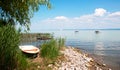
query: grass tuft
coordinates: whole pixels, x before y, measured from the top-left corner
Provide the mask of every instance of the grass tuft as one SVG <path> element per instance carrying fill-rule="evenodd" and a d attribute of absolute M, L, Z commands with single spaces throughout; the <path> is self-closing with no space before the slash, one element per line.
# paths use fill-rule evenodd
<path fill-rule="evenodd" d="M 57 57 L 59 53 L 59 47 L 57 45 L 57 40 L 53 39 L 41 45 L 41 56 L 46 58 L 53 59 Z"/>
<path fill-rule="evenodd" d="M 51 40 L 46 42 L 41 45 L 41 56 L 47 58 L 51 59 L 56 58 L 59 54 L 60 47 L 66 46 L 65 45 L 64 41 L 65 43 L 65 39 L 61 38 L 57 39 L 51 39 Z"/>

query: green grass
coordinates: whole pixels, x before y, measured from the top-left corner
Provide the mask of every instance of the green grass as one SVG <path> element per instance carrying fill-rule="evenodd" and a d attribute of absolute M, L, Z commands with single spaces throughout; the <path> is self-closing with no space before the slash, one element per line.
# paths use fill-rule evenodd
<path fill-rule="evenodd" d="M 49 41 L 48 41 L 41 45 L 41 53 L 40 51 L 41 54 L 40 55 L 45 58 L 52 59 L 56 58 L 59 54 L 60 47 L 63 47 L 65 43 L 64 44 L 65 40 L 66 39 L 60 38 L 58 39 L 52 39 Z"/>
<path fill-rule="evenodd" d="M 62 47 L 66 46 L 65 45 L 65 39 L 63 38 L 58 38 L 58 42 L 59 48 Z"/>
<path fill-rule="evenodd" d="M 63 55 L 59 53 L 61 52 L 59 52 L 61 49 L 62 48 L 66 45 L 64 45 L 65 39 L 61 38 L 55 39 L 52 38 L 51 40 L 47 41 L 46 41 L 41 45 L 40 50 L 41 48 L 39 56 L 41 57 L 37 57 L 37 59 L 36 60 L 32 59 L 29 59 L 28 63 L 29 61 L 29 68 L 26 70 L 51 70 L 54 68 L 50 67 L 49 66 L 49 65 L 53 65 L 53 66 L 57 63 L 55 62 L 59 62 L 59 60 L 64 60 L 65 59 Z"/>
<path fill-rule="evenodd" d="M 41 56 L 47 58 L 52 59 L 57 57 L 59 53 L 59 47 L 57 45 L 57 40 L 53 39 L 48 42 L 44 42 L 46 43 L 42 44 L 41 49 Z"/>
<path fill-rule="evenodd" d="M 0 27 L 0 70 L 2 69 L 3 70 L 15 70 L 13 69 L 18 70 L 25 70 L 27 66 L 27 62 L 25 58 L 21 53 L 22 52 L 18 52 L 19 48 L 18 48 L 20 41 L 20 40 L 19 36 L 20 38 L 19 34 L 20 35 L 18 31 L 16 30 L 14 26 L 8 25 Z"/>

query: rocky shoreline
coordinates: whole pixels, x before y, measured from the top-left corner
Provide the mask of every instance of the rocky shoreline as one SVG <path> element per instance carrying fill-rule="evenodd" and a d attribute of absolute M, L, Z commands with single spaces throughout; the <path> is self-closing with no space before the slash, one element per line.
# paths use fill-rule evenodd
<path fill-rule="evenodd" d="M 35 70 L 33 69 L 40 70 L 113 70 L 111 69 L 107 66 L 101 62 L 100 61 L 98 57 L 98 59 L 94 59 L 92 56 L 87 53 L 86 53 L 81 50 L 77 48 L 74 48 L 69 46 L 67 47 L 62 47 L 60 51 L 60 55 L 54 60 L 51 61 L 50 59 L 50 61 L 45 59 L 40 56 L 40 54 L 37 55 L 39 56 L 33 59 L 28 59 L 28 61 L 31 65 L 32 64 L 31 68 L 27 70 Z"/>
<path fill-rule="evenodd" d="M 99 63 L 97 62 L 92 58 L 88 56 L 88 54 L 82 52 L 78 49 L 71 47 L 66 47 L 68 48 L 63 48 L 65 49 L 60 51 L 61 53 L 62 55 L 63 53 L 64 59 L 65 60 L 58 59 L 57 62 L 56 61 L 54 65 L 50 64 L 47 66 L 50 67 L 54 70 L 112 70 L 109 68 L 104 64 Z"/>

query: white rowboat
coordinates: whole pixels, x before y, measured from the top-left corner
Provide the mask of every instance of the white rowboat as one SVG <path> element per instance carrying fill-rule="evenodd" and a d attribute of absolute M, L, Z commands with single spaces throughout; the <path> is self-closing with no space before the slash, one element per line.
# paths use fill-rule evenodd
<path fill-rule="evenodd" d="M 22 52 L 31 54 L 35 54 L 39 52 L 40 51 L 39 48 L 36 47 L 32 45 L 26 45 L 22 46 L 19 46 L 19 48 L 20 48 Z"/>

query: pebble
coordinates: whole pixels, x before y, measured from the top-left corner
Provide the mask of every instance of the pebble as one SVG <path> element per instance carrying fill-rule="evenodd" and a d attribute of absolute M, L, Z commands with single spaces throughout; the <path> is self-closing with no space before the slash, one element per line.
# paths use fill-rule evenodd
<path fill-rule="evenodd" d="M 40 68 L 40 66 L 37 66 L 37 68 Z"/>
<path fill-rule="evenodd" d="M 76 51 L 75 50 L 74 48 L 70 47 L 67 48 L 63 51 L 61 51 L 62 55 L 63 53 L 66 58 L 66 61 L 61 61 L 61 65 L 59 65 L 59 69 L 58 67 L 57 70 L 86 70 L 90 70 L 89 67 L 93 65 L 90 64 L 90 62 L 94 61 L 92 58 L 88 57 L 84 54 L 80 53 Z M 97 65 L 95 70 L 103 70 L 99 67 Z M 53 69 L 54 70 L 56 70 L 57 69 Z"/>

